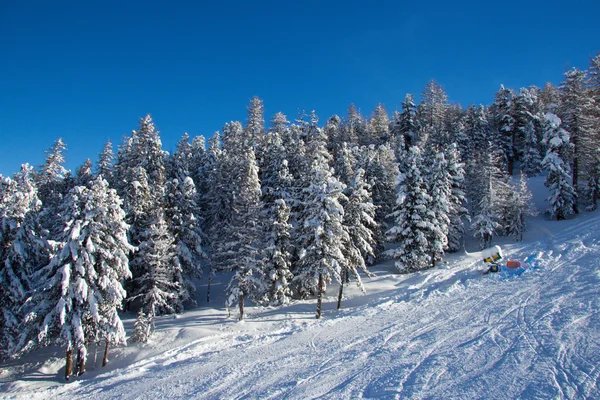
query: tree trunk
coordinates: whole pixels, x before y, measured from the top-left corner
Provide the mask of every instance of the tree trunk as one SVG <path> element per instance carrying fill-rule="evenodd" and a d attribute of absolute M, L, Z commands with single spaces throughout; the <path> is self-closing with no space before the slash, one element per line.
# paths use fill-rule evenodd
<path fill-rule="evenodd" d="M 433 252 L 431 258 L 431 268 L 435 268 L 436 255 L 435 252 Z"/>
<path fill-rule="evenodd" d="M 93 370 L 95 370 L 96 365 L 97 361 L 97 357 L 98 349 L 99 342 L 97 340 L 95 343 L 94 349 L 95 348 L 94 354 L 93 365 Z"/>
<path fill-rule="evenodd" d="M 72 348 L 69 347 L 66 352 L 66 363 L 65 374 L 65 378 L 68 382 L 70 376 L 72 375 L 73 369 L 73 352 Z"/>
<path fill-rule="evenodd" d="M 323 292 L 324 282 L 322 274 L 319 274 L 318 293 L 317 311 L 316 318 L 319 319 L 321 318 L 322 308 L 322 302 Z"/>
<path fill-rule="evenodd" d="M 208 281 L 207 288 L 207 303 L 210 303 L 211 284 L 212 282 L 212 267 L 209 271 Z"/>
<path fill-rule="evenodd" d="M 512 158 L 509 158 L 508 161 L 508 171 L 507 171 L 509 176 L 513 176 L 514 162 Z"/>
<path fill-rule="evenodd" d="M 342 273 L 338 297 L 337 309 L 340 309 L 342 300 L 344 283 L 347 276 L 349 275 L 347 270 L 344 269 Z"/>
<path fill-rule="evenodd" d="M 102 367 L 105 367 L 108 362 L 109 343 L 109 341 L 110 340 L 106 339 L 104 355 L 103 356 Z"/>
<path fill-rule="evenodd" d="M 244 294 L 240 294 L 239 299 L 239 306 L 240 314 L 239 319 L 240 321 L 244 319 Z"/>
<path fill-rule="evenodd" d="M 85 371 L 85 358 L 84 358 L 81 350 L 78 350 L 77 361 L 77 370 L 76 374 L 77 376 L 81 376 Z"/>
<path fill-rule="evenodd" d="M 79 369 L 81 362 L 81 352 L 78 348 L 76 360 L 73 367 L 73 376 L 79 376 Z"/>

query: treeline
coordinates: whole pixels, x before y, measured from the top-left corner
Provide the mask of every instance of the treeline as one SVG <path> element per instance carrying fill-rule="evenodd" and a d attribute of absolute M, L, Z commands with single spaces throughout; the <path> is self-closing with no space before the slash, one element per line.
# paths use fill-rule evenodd
<path fill-rule="evenodd" d="M 445 252 L 459 251 L 469 230 L 485 248 L 497 234 L 521 240 L 527 216 L 534 213 L 525 179 L 545 171 L 551 194 L 547 212 L 551 218 L 564 219 L 579 211 L 579 206 L 595 209 L 600 188 L 600 55 L 592 59 L 589 71 L 569 70 L 560 86 L 521 88 L 519 92 L 501 87 L 490 107 L 450 105 L 443 89 L 433 81 L 426 86 L 419 105 L 409 93 L 391 118 L 381 104 L 366 118 L 352 104 L 345 119 L 334 115 L 321 126 L 315 113 L 290 123 L 284 114 L 276 113 L 266 127 L 262 101 L 256 97 L 249 103 L 247 123 L 229 122 L 209 139 L 184 135 L 173 154 L 166 153 L 150 115 L 141 120 L 139 128 L 125 138 L 114 155 L 111 142 L 107 143 L 94 166 L 89 159 L 72 174 L 64 168 L 64 144 L 60 138 L 47 152 L 46 163 L 34 169 L 27 165 L 11 178 L 0 179 L 0 358 L 17 357 L 42 346 L 64 345 L 69 361 L 76 352 L 78 373 L 82 373 L 90 343 L 125 344 L 126 335 L 117 311 L 123 307 L 140 312 L 131 339 L 147 341 L 156 315 L 179 313 L 196 301 L 195 286 L 199 279 L 208 281 L 207 303 L 210 299 L 210 283 L 217 273 L 233 272 L 227 291 L 226 308 L 238 308 L 242 320 L 246 299 L 258 305 L 280 306 L 292 300 L 318 296 L 317 314 L 320 318 L 322 294 L 333 281 L 340 285 L 339 306 L 344 285 L 352 280 L 362 289 L 361 274 L 369 276 L 368 267 L 380 257 L 395 257 L 398 271 L 404 273 L 433 267 Z M 395 243 L 394 249 L 383 252 L 385 242 Z M 521 180 L 511 179 L 519 167 Z"/>

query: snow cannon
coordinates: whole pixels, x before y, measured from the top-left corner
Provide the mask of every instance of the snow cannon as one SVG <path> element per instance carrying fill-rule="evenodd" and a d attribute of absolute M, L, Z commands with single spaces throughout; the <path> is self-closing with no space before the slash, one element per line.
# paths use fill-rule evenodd
<path fill-rule="evenodd" d="M 481 255 L 482 253 L 483 260 L 484 262 L 489 263 L 495 264 L 497 261 L 503 258 L 501 247 L 497 245 L 492 247 L 482 250 Z"/>

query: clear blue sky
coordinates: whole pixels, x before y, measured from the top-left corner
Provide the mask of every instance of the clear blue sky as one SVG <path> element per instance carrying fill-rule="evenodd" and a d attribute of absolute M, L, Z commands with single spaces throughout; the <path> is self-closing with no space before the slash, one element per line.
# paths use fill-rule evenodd
<path fill-rule="evenodd" d="M 432 77 L 444 86 L 452 102 L 489 104 L 500 84 L 515 88 L 548 82 L 560 83 L 566 67 L 587 68 L 589 57 L 600 51 L 600 1 L 434 1 L 422 2 L 384 1 L 110 1 L 28 1 L 0 0 L 0 174 L 13 175 L 24 161 L 36 166 L 44 161 L 44 152 L 60 136 L 67 145 L 67 167 L 73 170 L 88 157 L 94 161 L 109 137 L 117 147 L 123 135 L 137 128 L 139 118 L 150 112 L 162 134 L 164 148 L 171 151 L 183 133 L 210 136 L 229 120 L 245 120 L 247 103 L 255 94 L 264 100 L 267 119 L 280 110 L 292 121 L 300 110 L 316 110 L 322 121 L 334 114 L 345 115 L 348 105 L 354 101 L 364 115 L 370 115 L 377 103 L 382 102 L 390 113 L 399 107 L 406 92 L 418 94 Z"/>

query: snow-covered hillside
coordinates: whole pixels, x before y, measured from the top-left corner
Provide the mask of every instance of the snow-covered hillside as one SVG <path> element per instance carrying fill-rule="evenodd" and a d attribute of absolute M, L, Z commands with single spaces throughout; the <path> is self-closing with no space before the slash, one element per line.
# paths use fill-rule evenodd
<path fill-rule="evenodd" d="M 209 307 L 205 305 L 176 317 L 158 317 L 157 330 L 150 343 L 111 350 L 112 357 L 106 368 L 91 368 L 81 377 L 65 384 L 63 353 L 58 349 L 48 349 L 2 367 L 0 375 L 0 398 L 61 398 L 196 398 L 209 399 L 274 398 L 304 399 L 311 398 L 351 399 L 365 398 L 498 399 L 600 398 L 600 212 L 579 214 L 575 219 L 555 222 L 540 216 L 533 219 L 522 243 L 499 240 L 507 259 L 529 260 L 531 267 L 520 275 L 495 274 L 481 275 L 485 268 L 473 246 L 466 253 L 447 255 L 443 264 L 435 269 L 408 275 L 395 275 L 392 261 L 381 263 L 372 269 L 376 276 L 365 280 L 366 296 L 353 286 L 346 290 L 342 311 L 335 310 L 337 286 L 328 288 L 323 320 L 315 320 L 315 300 L 294 303 L 281 309 L 249 308 L 245 323 L 228 317 L 219 298 Z M 130 332 L 135 315 L 126 315 L 126 326 Z M 540 208 L 544 197 L 535 196 Z M 217 284 L 212 293 L 224 292 Z"/>

